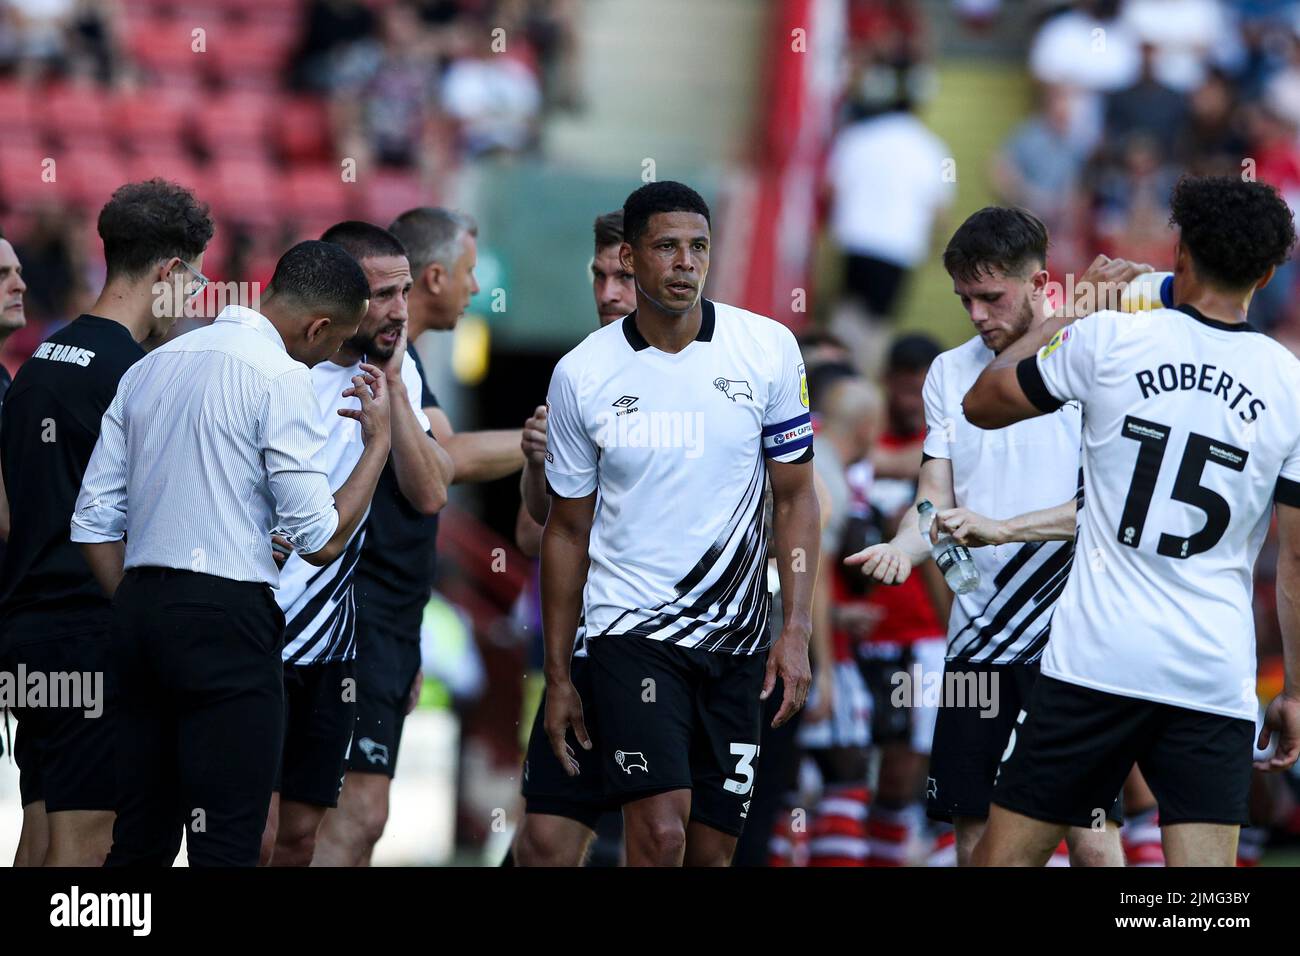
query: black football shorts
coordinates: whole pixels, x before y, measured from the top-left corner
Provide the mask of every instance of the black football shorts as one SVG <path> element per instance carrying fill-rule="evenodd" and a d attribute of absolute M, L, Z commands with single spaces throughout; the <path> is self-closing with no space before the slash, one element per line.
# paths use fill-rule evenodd
<path fill-rule="evenodd" d="M 1098 806 L 1107 806 L 1136 762 L 1156 798 L 1161 825 L 1184 823 L 1249 824 L 1248 805 L 1255 727 L 1252 721 L 1104 692 L 1041 675 L 1035 686 L 1027 713 L 1008 748 L 992 798 L 994 804 L 1035 819 L 1078 826 L 1091 826 Z"/>
<path fill-rule="evenodd" d="M 600 723 L 598 755 L 607 796 L 620 804 L 670 790 L 692 790 L 692 820 L 737 837 L 743 829 L 757 777 L 763 701 L 759 699 L 765 674 L 767 650 L 750 655 L 711 652 L 638 637 L 604 637 L 587 640 L 594 693 Z"/>

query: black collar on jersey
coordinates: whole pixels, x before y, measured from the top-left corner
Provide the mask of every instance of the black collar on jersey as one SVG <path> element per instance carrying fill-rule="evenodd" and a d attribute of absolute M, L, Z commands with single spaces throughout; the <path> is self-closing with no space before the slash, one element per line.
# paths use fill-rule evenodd
<path fill-rule="evenodd" d="M 73 321 L 86 325 L 104 328 L 114 332 L 119 331 L 140 349 L 142 354 L 144 353 L 143 347 L 134 337 L 130 330 L 122 323 L 112 319 L 90 313 L 82 313 Z"/>
<path fill-rule="evenodd" d="M 706 299 L 701 299 L 702 315 L 699 330 L 694 341 L 711 342 L 716 323 L 714 303 Z M 635 310 L 623 319 L 622 326 L 627 341 L 634 350 L 639 351 L 649 348 L 650 344 L 640 332 L 636 325 L 636 312 Z"/>
<path fill-rule="evenodd" d="M 1260 330 L 1253 327 L 1248 322 L 1230 323 L 1208 317 L 1192 306 L 1187 304 L 1180 304 L 1175 308 L 1196 320 L 1210 327 L 1221 330 L 1233 332 L 1259 332 Z"/>

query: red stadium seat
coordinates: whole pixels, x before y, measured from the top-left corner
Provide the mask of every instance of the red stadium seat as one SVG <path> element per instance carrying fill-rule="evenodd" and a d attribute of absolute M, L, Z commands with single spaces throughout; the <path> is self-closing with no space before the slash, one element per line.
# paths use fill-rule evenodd
<path fill-rule="evenodd" d="M 365 185 L 366 189 L 363 215 L 366 220 L 385 226 L 401 213 L 418 206 L 433 204 L 434 198 L 423 186 L 417 173 L 394 170 L 376 170 L 366 177 Z"/>
<path fill-rule="evenodd" d="M 40 143 L 40 132 L 37 103 L 40 94 L 30 86 L 14 82 L 2 82 L 0 86 L 0 121 L 4 123 L 3 142 L 9 146 L 30 145 L 34 147 Z"/>
<path fill-rule="evenodd" d="M 201 200 L 209 197 L 200 194 L 208 183 L 205 170 L 186 154 L 174 146 L 172 149 L 139 154 L 129 162 L 129 171 L 130 181 L 138 181 L 159 177 L 182 185 L 195 191 Z"/>
<path fill-rule="evenodd" d="M 281 204 L 274 185 L 277 173 L 267 162 L 256 158 L 220 157 L 215 161 L 213 174 L 205 179 L 205 190 L 211 187 L 213 194 L 211 202 L 221 216 L 257 226 L 274 224 L 280 217 L 279 208 Z"/>
<path fill-rule="evenodd" d="M 265 157 L 268 153 L 266 142 L 266 131 L 271 98 L 263 93 L 251 91 L 228 92 L 205 100 L 196 115 L 199 140 L 212 156 Z"/>
<path fill-rule="evenodd" d="M 281 29 L 266 29 L 260 21 L 243 24 L 228 23 L 215 28 L 212 35 L 216 41 L 209 44 L 209 49 L 224 80 L 236 79 L 229 74 L 247 70 L 269 72 L 279 79 L 286 68 L 291 50 L 296 42 L 294 34 Z"/>
<path fill-rule="evenodd" d="M 253 26 L 227 22 L 213 28 L 209 38 L 208 57 L 204 64 L 208 76 L 224 89 L 261 91 L 269 94 L 275 92 L 283 83 L 284 63 L 287 58 L 285 49 Z"/>
<path fill-rule="evenodd" d="M 326 103 L 317 96 L 287 97 L 276 104 L 270 118 L 270 132 L 280 158 L 289 163 L 326 160 L 334 153 L 332 135 Z"/>
<path fill-rule="evenodd" d="M 188 74 L 197 77 L 203 70 L 205 53 L 194 51 L 194 37 L 192 31 L 197 28 L 191 17 L 179 19 L 153 17 L 137 21 L 132 27 L 126 41 L 127 48 L 135 62 L 149 72 L 161 77 Z"/>
<path fill-rule="evenodd" d="M 108 142 L 112 119 L 109 98 L 96 83 L 59 84 L 43 92 L 41 96 L 41 120 L 46 134 L 59 140 L 67 148 L 80 149 L 84 147 L 101 148 Z"/>
<path fill-rule="evenodd" d="M 301 23 L 305 12 L 306 0 L 223 0 L 227 10 L 234 14 L 256 19 L 262 17 L 291 18 Z"/>
<path fill-rule="evenodd" d="M 327 225 L 349 217 L 353 210 L 360 210 L 361 186 L 356 183 L 344 183 L 341 178 L 341 168 L 334 165 L 317 165 L 315 166 L 291 168 L 284 180 L 285 187 L 284 208 L 297 222 L 326 221 Z"/>
<path fill-rule="evenodd" d="M 111 103 L 114 128 L 123 145 L 144 156 L 157 152 L 173 152 L 180 148 L 186 119 L 183 97 L 162 89 L 149 88 L 118 94 Z"/>
<path fill-rule="evenodd" d="M 69 178 L 62 165 L 50 155 L 52 151 L 31 146 L 0 141 L 0 192 L 6 205 L 14 208 L 31 209 L 50 201 L 66 200 L 69 192 Z"/>
<path fill-rule="evenodd" d="M 113 149 L 94 149 L 87 147 L 79 146 L 69 152 L 60 162 L 60 176 L 68 175 L 68 198 L 90 210 L 98 210 L 119 186 L 130 180 L 129 168 L 120 154 Z"/>

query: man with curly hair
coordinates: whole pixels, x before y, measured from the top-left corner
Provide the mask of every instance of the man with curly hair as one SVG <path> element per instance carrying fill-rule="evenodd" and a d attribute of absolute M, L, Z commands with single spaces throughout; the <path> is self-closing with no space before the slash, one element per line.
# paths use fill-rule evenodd
<path fill-rule="evenodd" d="M 118 712 L 115 673 L 110 654 L 111 606 L 77 546 L 69 540 L 69 524 L 77 494 L 109 406 L 126 371 L 146 354 L 141 342 L 165 335 L 182 312 L 187 296 L 200 290 L 204 251 L 215 229 L 207 207 L 181 186 L 155 179 L 121 186 L 101 211 L 98 220 L 107 270 L 104 289 L 89 310 L 52 334 L 24 363 L 9 390 L 0 421 L 0 463 L 11 515 L 8 546 L 0 576 L 0 672 L 56 673 L 77 672 L 103 675 L 99 699 L 93 706 L 17 707 L 18 729 L 15 747 L 24 820 L 14 865 L 100 866 L 111 844 L 116 803 L 114 758 Z M 159 288 L 181 293 L 160 296 Z"/>
<path fill-rule="evenodd" d="M 1267 709 L 1259 748 L 1277 737 L 1274 755 L 1254 764 L 1259 770 L 1284 771 L 1300 754 L 1300 408 L 1295 401 L 1300 359 L 1246 323 L 1252 296 L 1288 257 L 1296 238 L 1291 211 L 1271 186 L 1225 178 L 1183 178 L 1173 191 L 1171 222 L 1178 230 L 1171 307 L 1129 315 L 1105 309 L 1079 321 L 1057 318 L 995 357 L 964 398 L 965 416 L 981 428 L 998 428 L 1078 402 L 1083 407 L 1084 504 L 1079 508 L 1077 554 L 1066 588 L 1058 601 L 1039 679 L 1003 757 L 986 832 L 973 853 L 976 865 L 1042 865 L 1068 828 L 1098 820 L 1135 762 L 1157 798 L 1165 856 L 1170 865 L 1234 865 L 1240 825 L 1246 824 L 1256 712 L 1252 570 L 1276 504 L 1280 534 L 1278 606 L 1287 669 L 1284 689 Z"/>

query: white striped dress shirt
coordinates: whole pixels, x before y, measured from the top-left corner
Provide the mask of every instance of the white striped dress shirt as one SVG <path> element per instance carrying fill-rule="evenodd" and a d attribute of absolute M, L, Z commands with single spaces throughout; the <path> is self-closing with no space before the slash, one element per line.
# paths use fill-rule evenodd
<path fill-rule="evenodd" d="M 339 522 L 322 457 L 326 436 L 308 367 L 289 356 L 277 330 L 261 313 L 234 304 L 224 309 L 212 325 L 187 333 L 154 350 L 126 372 L 102 421 L 101 432 L 86 472 L 71 523 L 71 540 L 81 543 L 126 540 L 125 568 L 156 566 L 192 570 L 240 581 L 279 583 L 268 535 L 273 527 L 282 528 L 298 553 L 315 553 L 331 539 Z"/>

